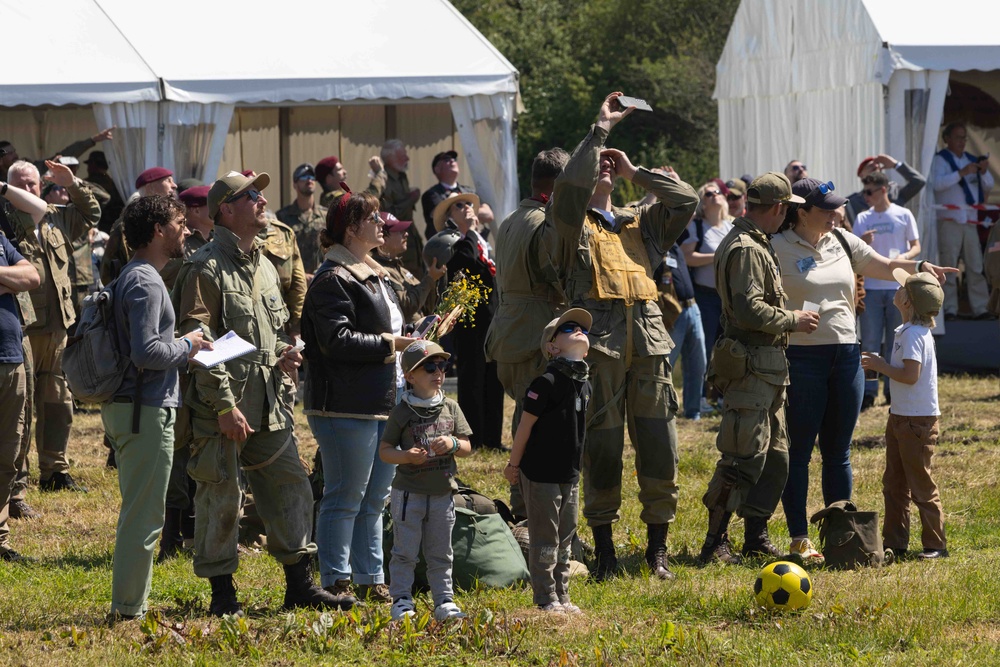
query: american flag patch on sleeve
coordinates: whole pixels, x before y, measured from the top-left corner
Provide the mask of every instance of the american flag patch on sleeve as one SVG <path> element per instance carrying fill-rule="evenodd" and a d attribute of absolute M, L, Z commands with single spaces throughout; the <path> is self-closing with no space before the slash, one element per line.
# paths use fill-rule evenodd
<path fill-rule="evenodd" d="M 536 392 L 528 390 L 526 395 L 528 399 L 536 400 L 540 397 L 538 395 Z"/>

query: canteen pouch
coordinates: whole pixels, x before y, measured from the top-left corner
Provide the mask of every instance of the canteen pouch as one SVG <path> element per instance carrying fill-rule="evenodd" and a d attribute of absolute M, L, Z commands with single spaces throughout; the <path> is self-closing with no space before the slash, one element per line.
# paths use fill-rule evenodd
<path fill-rule="evenodd" d="M 736 340 L 722 337 L 714 345 L 707 378 L 723 394 L 730 383 L 744 377 L 747 373 L 747 350 L 744 344 Z"/>
<path fill-rule="evenodd" d="M 877 512 L 858 511 L 853 501 L 843 500 L 834 503 L 814 514 L 809 521 L 819 524 L 819 534 L 822 550 L 827 566 L 832 569 L 855 569 L 862 566 L 880 567 L 883 563 L 884 553 Z"/>

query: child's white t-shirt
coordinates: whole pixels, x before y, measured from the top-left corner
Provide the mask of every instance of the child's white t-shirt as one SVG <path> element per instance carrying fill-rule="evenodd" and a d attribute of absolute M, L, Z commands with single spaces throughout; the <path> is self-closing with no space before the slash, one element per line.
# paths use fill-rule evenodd
<path fill-rule="evenodd" d="M 930 329 L 925 326 L 909 323 L 905 323 L 895 329 L 894 340 L 890 362 L 892 366 L 903 367 L 906 359 L 916 360 L 921 364 L 919 376 L 915 384 L 910 385 L 890 379 L 891 404 L 889 413 L 900 416 L 939 416 L 935 344 Z"/>

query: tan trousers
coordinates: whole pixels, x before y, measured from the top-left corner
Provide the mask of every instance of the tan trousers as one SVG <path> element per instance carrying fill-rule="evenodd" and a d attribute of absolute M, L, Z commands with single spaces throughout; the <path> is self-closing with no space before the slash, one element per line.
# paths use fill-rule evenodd
<path fill-rule="evenodd" d="M 15 462 L 17 472 L 12 484 L 10 501 L 25 500 L 29 473 L 27 463 L 31 440 L 35 382 L 34 377 L 34 367 L 29 340 L 26 335 L 22 339 L 22 348 L 24 360 L 25 388 L 23 405 L 22 430 L 20 437 L 20 450 Z"/>
<path fill-rule="evenodd" d="M 939 263 L 944 266 L 957 267 L 959 257 L 963 259 L 965 266 L 963 277 L 966 283 L 969 303 L 974 316 L 987 312 L 989 293 L 987 282 L 983 272 L 983 256 L 976 225 L 945 220 L 940 220 L 938 225 Z M 944 287 L 944 300 L 943 309 L 946 314 L 958 314 L 957 274 L 948 274 Z"/>
<path fill-rule="evenodd" d="M 23 407 L 25 398 L 25 373 L 23 364 L 6 363 L 0 365 L 0 552 L 7 550 L 9 533 L 8 527 L 10 494 L 12 485 L 18 471 L 18 460 L 21 448 L 21 437 L 24 421 Z"/>
<path fill-rule="evenodd" d="M 938 416 L 908 417 L 889 414 L 886 430 L 886 466 L 883 478 L 883 494 L 885 502 L 885 513 L 883 529 L 883 543 L 887 547 L 904 550 L 908 547 L 910 528 L 910 517 L 909 506 L 911 500 L 918 507 L 922 528 L 921 539 L 923 548 L 941 550 L 946 548 L 943 510 L 937 486 L 931 475 L 931 461 L 939 434 Z"/>
<path fill-rule="evenodd" d="M 39 475 L 41 480 L 47 479 L 57 472 L 67 472 L 69 468 L 66 452 L 73 419 L 73 399 L 61 367 L 62 355 L 67 339 L 66 331 L 45 333 L 33 333 L 28 336 L 32 350 L 35 374 L 34 407 L 36 420 L 35 435 L 39 461 Z"/>

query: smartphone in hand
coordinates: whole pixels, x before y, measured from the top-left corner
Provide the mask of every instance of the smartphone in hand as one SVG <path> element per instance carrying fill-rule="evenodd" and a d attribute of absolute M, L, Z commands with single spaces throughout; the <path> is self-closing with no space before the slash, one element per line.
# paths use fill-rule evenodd
<path fill-rule="evenodd" d="M 643 99 L 621 95 L 616 98 L 616 102 L 620 105 L 620 110 L 630 107 L 634 107 L 638 110 L 645 111 L 653 111 L 652 107 Z"/>

